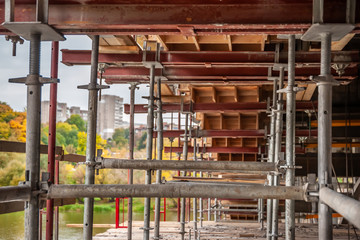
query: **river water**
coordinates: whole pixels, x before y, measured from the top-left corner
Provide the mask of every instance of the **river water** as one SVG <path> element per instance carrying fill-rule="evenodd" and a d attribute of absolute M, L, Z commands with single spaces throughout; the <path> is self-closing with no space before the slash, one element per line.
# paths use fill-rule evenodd
<path fill-rule="evenodd" d="M 24 212 L 14 212 L 16 213 L 4 214 L 0 214 L 0 240 L 17 240 L 24 239 Z M 66 224 L 73 224 L 77 223 L 82 224 L 83 222 L 83 211 L 69 211 L 67 212 L 60 212 L 59 225 L 59 239 L 66 240 L 75 240 L 82 239 L 82 228 L 71 228 L 66 226 Z M 94 212 L 94 224 L 115 224 L 115 210 L 110 212 Z M 167 211 L 167 221 L 176 221 L 177 217 L 176 211 Z M 133 217 L 134 221 L 139 221 L 143 220 L 143 212 L 134 212 Z M 103 232 L 107 230 L 107 228 L 94 228 L 94 235 Z M 43 215 L 43 239 L 45 239 L 45 221 L 46 215 Z M 153 219 L 153 211 L 151 214 L 151 219 Z"/>

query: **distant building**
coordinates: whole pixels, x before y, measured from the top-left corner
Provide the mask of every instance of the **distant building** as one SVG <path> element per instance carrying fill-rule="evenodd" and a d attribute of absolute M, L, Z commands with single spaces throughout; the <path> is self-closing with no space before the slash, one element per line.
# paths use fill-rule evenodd
<path fill-rule="evenodd" d="M 87 117 L 88 111 L 86 110 L 81 110 L 80 107 L 74 106 L 72 106 L 69 110 L 70 116 L 73 115 L 80 115 L 81 118 L 86 122 L 87 122 Z"/>
<path fill-rule="evenodd" d="M 123 124 L 123 98 L 113 95 L 101 95 L 101 101 L 99 101 L 98 105 L 97 128 L 97 132 L 102 138 L 106 139 L 111 138 L 116 129 L 121 127 Z"/>
<path fill-rule="evenodd" d="M 67 120 L 69 116 L 68 113 L 67 103 L 62 103 L 58 102 L 57 105 L 57 110 L 56 121 L 59 122 L 63 122 Z M 48 123 L 49 121 L 49 113 L 50 101 L 42 101 L 41 104 L 41 123 Z"/>
<path fill-rule="evenodd" d="M 57 111 L 56 122 L 64 122 L 72 115 L 79 114 L 84 121 L 87 121 L 87 110 L 81 110 L 80 107 L 74 106 L 73 106 L 69 108 L 67 107 L 67 103 L 62 103 L 58 102 L 57 105 Z M 49 112 L 50 102 L 48 101 L 42 101 L 41 104 L 41 123 L 45 124 L 49 122 Z"/>

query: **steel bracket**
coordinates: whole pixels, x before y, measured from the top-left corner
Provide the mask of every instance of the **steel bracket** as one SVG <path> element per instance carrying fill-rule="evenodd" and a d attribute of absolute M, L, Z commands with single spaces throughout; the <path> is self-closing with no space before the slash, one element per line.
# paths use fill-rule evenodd
<path fill-rule="evenodd" d="M 107 89 L 111 87 L 107 85 L 92 84 L 88 84 L 86 85 L 80 85 L 76 87 L 79 89 L 94 90 L 96 90 Z"/>
<path fill-rule="evenodd" d="M 280 71 L 282 69 L 285 71 L 289 70 L 288 69 L 288 64 L 280 63 L 275 63 L 272 69 L 275 71 Z M 279 78 L 278 76 L 277 78 Z"/>
<path fill-rule="evenodd" d="M 355 27 L 355 25 L 351 24 L 340 23 L 328 24 L 315 23 L 309 28 L 301 38 L 302 41 L 315 41 L 320 42 L 321 40 L 321 35 L 325 33 L 328 33 L 332 35 L 332 41 L 338 41 L 342 39 L 345 35 L 352 31 Z"/>
<path fill-rule="evenodd" d="M 41 76 L 41 75 L 30 74 L 26 76 L 28 77 L 13 78 L 9 79 L 9 82 L 12 83 L 20 83 L 28 85 L 34 85 L 50 83 L 59 83 L 60 81 L 59 79 L 55 78 L 46 78 Z"/>
<path fill-rule="evenodd" d="M 304 185 L 305 191 L 304 200 L 307 202 L 317 202 L 319 198 L 318 199 L 319 193 L 319 185 L 317 184 L 313 184 L 307 183 Z"/>
<path fill-rule="evenodd" d="M 2 26 L 15 34 L 25 39 L 30 41 L 31 39 L 31 35 L 36 34 L 37 34 L 41 35 L 41 41 L 63 41 L 66 39 L 62 34 L 58 32 L 53 28 L 49 25 L 41 22 L 3 22 Z"/>
<path fill-rule="evenodd" d="M 320 76 L 310 76 L 310 80 L 316 83 L 318 85 L 316 86 L 323 85 L 329 85 L 338 86 L 341 84 L 336 80 L 334 79 L 332 75 L 328 74 L 330 75 L 323 76 L 319 75 Z"/>
<path fill-rule="evenodd" d="M 304 89 L 306 88 L 298 87 L 293 87 L 291 88 L 290 86 L 286 86 L 288 87 L 277 90 L 277 93 L 296 93 L 302 91 L 306 90 Z"/>

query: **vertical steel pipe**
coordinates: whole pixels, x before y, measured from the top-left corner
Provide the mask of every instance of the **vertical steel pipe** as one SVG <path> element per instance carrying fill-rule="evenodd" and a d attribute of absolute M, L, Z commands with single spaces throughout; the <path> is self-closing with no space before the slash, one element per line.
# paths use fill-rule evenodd
<path fill-rule="evenodd" d="M 150 70 L 150 78 L 149 97 L 148 104 L 147 127 L 147 139 L 146 152 L 147 160 L 150 161 L 152 160 L 153 140 L 154 117 L 154 96 L 155 74 L 155 65 L 151 65 Z M 149 240 L 150 234 L 150 212 L 151 198 L 147 197 L 144 201 L 144 216 L 143 239 L 145 240 Z M 146 173 L 145 180 L 145 184 L 151 184 L 151 170 L 147 170 Z"/>
<path fill-rule="evenodd" d="M 277 87 L 277 81 L 275 78 L 273 86 L 273 99 L 271 112 L 270 119 L 270 130 L 269 145 L 268 158 L 268 162 L 274 163 L 275 140 L 275 115 L 274 111 L 276 106 L 277 98 L 277 93 L 276 95 Z M 272 228 L 272 221 L 273 223 L 272 216 L 273 202 L 271 199 L 267 199 L 267 240 L 271 240 Z M 274 176 L 270 173 L 267 178 L 268 180 L 268 184 L 269 186 L 273 186 L 274 180 Z"/>
<path fill-rule="evenodd" d="M 208 210 L 207 213 L 208 221 L 211 221 L 211 200 L 212 199 L 208 198 L 207 205 Z"/>
<path fill-rule="evenodd" d="M 334 84 L 330 81 L 331 73 L 331 33 L 321 33 L 321 63 L 320 76 L 327 79 L 318 83 L 318 180 L 320 189 L 327 186 L 331 186 L 332 180 L 332 150 L 331 146 L 332 140 L 332 84 Z M 332 210 L 326 205 L 323 202 L 319 201 L 318 209 L 319 221 L 318 228 L 319 226 L 319 240 L 330 240 L 333 238 L 332 233 Z"/>
<path fill-rule="evenodd" d="M 129 142 L 129 160 L 134 160 L 134 131 L 135 101 L 135 97 L 136 83 L 132 83 L 131 85 L 130 83 L 130 111 Z M 133 202 L 133 198 L 129 197 L 131 198 L 128 198 L 128 221 L 127 236 L 128 240 L 132 240 L 132 226 Z M 133 169 L 129 169 L 128 174 L 128 184 L 133 184 Z"/>
<path fill-rule="evenodd" d="M 162 160 L 163 156 L 163 116 L 162 111 L 161 90 L 161 79 L 162 78 L 158 77 L 157 82 L 157 146 L 158 160 Z M 155 200 L 155 222 L 154 239 L 160 239 L 160 214 L 161 202 L 161 198 L 157 197 Z M 158 169 L 156 173 L 156 183 L 159 184 L 161 183 L 162 173 L 161 169 Z M 164 205 L 164 209 L 166 209 L 165 207 Z"/>
<path fill-rule="evenodd" d="M 88 103 L 88 112 L 87 135 L 86 156 L 86 160 L 85 185 L 89 185 L 94 184 L 95 178 L 95 169 L 93 164 L 95 163 L 96 145 L 96 136 L 97 114 L 97 103 L 98 99 L 97 78 L 98 60 L 99 46 L 99 35 L 94 35 L 92 41 L 91 68 L 90 83 L 88 88 L 89 92 Z M 84 213 L 83 234 L 84 240 L 92 239 L 93 227 L 93 214 L 94 198 L 84 198 Z"/>
<path fill-rule="evenodd" d="M 194 232 L 194 238 L 197 239 L 197 235 L 198 231 L 197 226 L 197 212 L 198 214 L 197 205 L 197 198 L 193 198 L 193 214 Z M 197 138 L 194 138 L 194 143 L 193 141 L 194 146 L 193 159 L 195 161 L 197 161 L 197 153 L 198 151 Z M 196 178 L 196 174 L 197 174 L 196 170 L 194 171 L 193 172 L 193 177 Z"/>
<path fill-rule="evenodd" d="M 54 213 L 55 221 L 55 232 L 54 239 L 57 240 L 58 240 L 59 236 L 59 208 L 57 205 L 55 208 L 55 215 Z M 59 184 L 59 160 L 55 160 L 55 180 L 54 178 L 55 184 Z"/>
<path fill-rule="evenodd" d="M 27 113 L 26 136 L 26 168 L 27 176 L 26 183 L 30 186 L 32 191 L 38 191 L 40 178 L 40 126 L 41 122 L 40 118 L 41 106 L 41 85 L 39 80 L 40 68 L 40 58 L 41 34 L 32 34 L 30 42 L 30 50 L 29 73 L 26 83 L 27 87 Z M 38 240 L 39 234 L 39 199 L 38 195 L 34 194 L 29 201 L 25 203 L 25 239 Z"/>
<path fill-rule="evenodd" d="M 185 115 L 185 121 L 184 136 L 183 155 L 183 160 L 186 161 L 187 161 L 188 155 L 188 127 L 189 115 L 187 112 Z M 180 217 L 181 229 L 180 231 L 181 235 L 181 239 L 184 240 L 185 238 L 185 224 L 186 206 L 186 200 L 185 198 L 181 198 L 181 213 Z M 186 176 L 186 171 L 182 171 L 182 176 Z"/>
<path fill-rule="evenodd" d="M 56 124 L 57 102 L 57 83 L 52 83 L 50 86 L 50 95 L 49 118 L 49 123 L 48 146 L 48 171 L 50 175 L 49 178 L 49 182 L 54 184 L 55 160 L 56 133 Z M 46 240 L 53 240 L 54 204 L 54 199 L 50 199 L 46 201 Z M 51 70 L 51 78 L 58 78 L 58 62 L 59 42 L 52 42 Z"/>
<path fill-rule="evenodd" d="M 199 201 L 199 212 L 200 214 L 199 213 L 200 223 L 200 227 L 203 227 L 203 198 L 200 198 Z M 203 173 L 204 172 L 200 171 L 200 179 L 204 178 L 203 177 Z M 201 153 L 200 156 L 200 161 L 203 161 L 203 153 Z"/>
<path fill-rule="evenodd" d="M 276 106 L 277 111 L 276 109 L 275 124 L 275 138 L 274 157 L 274 161 L 277 165 L 280 159 L 281 147 L 283 127 L 282 115 L 283 107 L 282 101 L 283 94 L 280 92 L 278 95 Z M 273 213 L 272 219 L 273 223 L 272 224 L 272 239 L 274 240 L 278 239 L 278 218 L 279 204 L 279 200 L 274 198 L 273 203 L 273 210 L 272 215 Z M 283 87 L 284 75 L 284 68 L 280 66 L 279 73 L 279 84 L 278 89 L 282 89 Z M 278 187 L 279 183 L 279 176 L 275 174 L 273 181 L 273 185 Z"/>
<path fill-rule="evenodd" d="M 286 98 L 287 98 L 286 105 L 286 167 L 286 186 L 294 186 L 295 180 L 295 167 L 294 169 L 295 161 L 295 116 L 296 112 L 295 107 L 295 94 L 294 90 L 295 84 L 295 36 L 290 34 L 288 41 L 288 82 Z M 295 200 L 285 199 L 285 238 L 288 240 L 295 240 Z"/>

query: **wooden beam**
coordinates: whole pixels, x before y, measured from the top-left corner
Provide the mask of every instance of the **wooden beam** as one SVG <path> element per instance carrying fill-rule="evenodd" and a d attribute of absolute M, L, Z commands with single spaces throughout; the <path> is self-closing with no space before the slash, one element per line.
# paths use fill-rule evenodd
<path fill-rule="evenodd" d="M 163 47 L 165 51 L 169 51 L 169 48 L 166 43 L 166 36 L 156 35 L 157 40 L 158 40 Z"/>
<path fill-rule="evenodd" d="M 103 46 L 99 46 L 99 52 L 102 53 L 112 54 L 125 53 L 137 53 L 139 52 L 139 48 L 136 46 L 118 46 L 120 45 L 114 46 L 105 46 L 101 45 Z"/>
<path fill-rule="evenodd" d="M 304 101 L 310 101 L 313 95 L 313 94 L 315 91 L 317 85 L 315 84 L 308 84 L 305 91 L 303 96 L 301 100 Z"/>
<path fill-rule="evenodd" d="M 192 39 L 195 45 L 197 51 L 201 51 L 199 42 L 198 41 L 196 36 L 191 36 Z"/>
<path fill-rule="evenodd" d="M 353 120 L 345 122 L 347 121 L 345 120 L 332 120 L 332 127 L 343 127 L 347 125 L 348 126 L 358 126 L 356 127 L 360 126 L 360 120 Z M 311 127 L 318 127 L 318 122 L 316 121 L 311 121 Z"/>
<path fill-rule="evenodd" d="M 229 51 L 232 51 L 232 42 L 231 35 L 226 35 L 228 45 L 229 49 Z"/>
<path fill-rule="evenodd" d="M 331 43 L 331 50 L 334 51 L 341 51 L 349 42 L 355 35 L 355 33 L 351 33 L 346 35 L 339 41 L 335 41 Z"/>

